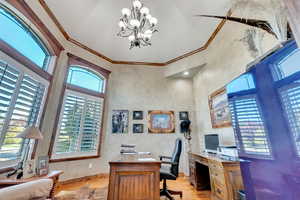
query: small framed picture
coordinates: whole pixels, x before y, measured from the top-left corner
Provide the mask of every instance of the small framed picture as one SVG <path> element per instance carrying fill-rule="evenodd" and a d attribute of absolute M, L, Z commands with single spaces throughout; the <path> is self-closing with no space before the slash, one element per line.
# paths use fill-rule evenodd
<path fill-rule="evenodd" d="M 182 120 L 188 120 L 189 118 L 189 113 L 186 111 L 181 111 L 183 112 L 179 112 L 179 119 Z"/>
<path fill-rule="evenodd" d="M 25 162 L 23 166 L 23 178 L 30 178 L 34 176 L 35 176 L 35 161 L 33 160 L 29 160 L 25 161 Z"/>
<path fill-rule="evenodd" d="M 115 134 L 124 134 L 128 133 L 129 119 L 129 111 L 127 110 L 113 110 L 112 113 L 112 133 Z"/>
<path fill-rule="evenodd" d="M 143 120 L 143 111 L 133 111 L 133 120 Z"/>
<path fill-rule="evenodd" d="M 40 175 L 44 175 L 48 174 L 49 170 L 49 157 L 47 156 L 40 156 L 39 158 L 38 156 L 37 167 L 37 174 Z"/>
<path fill-rule="evenodd" d="M 144 131 L 144 124 L 133 124 L 133 133 L 143 133 Z"/>

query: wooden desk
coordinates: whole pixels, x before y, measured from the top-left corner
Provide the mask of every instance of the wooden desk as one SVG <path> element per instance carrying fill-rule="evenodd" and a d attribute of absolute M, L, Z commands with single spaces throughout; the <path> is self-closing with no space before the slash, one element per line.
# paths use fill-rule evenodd
<path fill-rule="evenodd" d="M 33 181 L 41 179 L 46 179 L 46 178 L 54 180 L 53 181 L 53 186 L 50 195 L 50 197 L 54 197 L 55 190 L 57 186 L 59 178 L 59 176 L 64 172 L 62 171 L 50 171 L 47 175 L 41 176 L 35 176 L 30 178 L 22 179 L 10 178 L 0 179 L 0 188 L 8 187 L 11 186 L 16 185 Z"/>
<path fill-rule="evenodd" d="M 110 174 L 109 183 L 108 200 L 160 200 L 160 170 L 161 162 L 154 160 L 146 160 L 151 158 L 151 156 L 141 155 L 120 155 L 118 158 L 110 162 Z"/>
<path fill-rule="evenodd" d="M 198 190 L 205 190 L 210 188 L 212 192 L 212 200 L 239 200 L 237 193 L 237 191 L 243 189 L 243 185 L 240 168 L 240 163 L 221 159 L 216 156 L 203 153 L 204 154 L 196 153 L 190 153 L 189 156 L 190 180 L 190 183 Z"/>

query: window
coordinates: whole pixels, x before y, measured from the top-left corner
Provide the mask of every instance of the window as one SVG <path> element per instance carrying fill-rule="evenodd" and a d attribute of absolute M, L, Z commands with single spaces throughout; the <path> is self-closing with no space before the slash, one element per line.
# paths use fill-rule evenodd
<path fill-rule="evenodd" d="M 275 83 L 275 86 L 278 92 L 281 99 L 282 105 L 287 123 L 290 130 L 292 136 L 296 154 L 300 157 L 300 64 L 299 60 L 300 56 L 300 51 L 297 47 L 292 49 L 287 49 L 289 50 L 284 53 L 284 57 L 277 61 L 272 65 L 271 64 L 271 69 Z"/>
<path fill-rule="evenodd" d="M 38 121 L 46 88 L 48 83 L 44 80 L 31 73 L 24 72 L 21 68 L 16 68 L 0 60 L 0 134 L 0 161 L 19 159 L 23 143 L 23 139 L 16 138 L 16 135 L 23 131 L 27 126 L 36 125 Z"/>
<path fill-rule="evenodd" d="M 255 85 L 254 83 L 253 76 L 251 74 L 247 73 L 240 76 L 240 77 L 234 80 L 229 84 L 226 87 L 227 94 L 228 93 L 234 93 L 243 91 L 253 89 L 255 89 Z"/>
<path fill-rule="evenodd" d="M 25 24 L 25 23 L 6 8 L 0 4 L 0 39 L 15 49 L 20 53 L 29 59 L 38 66 L 43 69 L 46 70 L 48 62 L 49 57 L 49 53 L 37 35 L 31 30 L 29 26 Z"/>
<path fill-rule="evenodd" d="M 67 83 L 69 83 L 65 92 L 63 105 L 61 110 L 59 124 L 56 136 L 54 148 L 52 155 L 52 159 L 68 158 L 92 156 L 99 156 L 100 141 L 102 121 L 102 116 L 104 104 L 104 98 L 102 95 L 104 84 L 104 78 L 96 73 L 87 69 L 73 66 L 69 68 Z M 76 86 L 82 88 L 80 91 L 74 91 L 71 86 Z M 99 93 L 91 92 L 93 91 L 97 91 Z"/>
<path fill-rule="evenodd" d="M 256 88 L 255 81 L 253 77 L 252 73 L 247 73 L 242 75 L 228 84 L 226 88 L 228 93 L 229 99 L 229 104 L 231 112 L 232 124 L 234 130 L 238 148 L 241 155 L 246 155 L 252 157 L 256 157 L 265 158 L 271 157 L 271 149 L 269 140 L 268 135 L 268 131 L 265 126 L 265 122 L 260 108 L 260 104 L 256 94 L 257 93 Z"/>
<path fill-rule="evenodd" d="M 69 84 L 74 85 L 87 89 L 102 93 L 104 92 L 104 78 L 87 69 L 85 69 L 80 67 L 72 66 L 74 67 L 70 67 L 67 82 Z"/>
<path fill-rule="evenodd" d="M 279 93 L 281 97 L 283 105 L 288 121 L 289 126 L 291 131 L 292 132 L 294 141 L 296 148 L 297 155 L 300 156 L 300 80 L 299 80 L 287 86 L 285 86 L 279 89 Z"/>
<path fill-rule="evenodd" d="M 299 60 L 300 54 L 300 50 L 298 49 L 297 49 L 292 52 L 287 55 L 289 56 L 284 57 L 280 62 L 273 65 L 272 66 L 273 78 L 274 76 L 275 81 L 281 80 L 290 76 L 294 74 L 300 70 Z"/>
<path fill-rule="evenodd" d="M 50 55 L 45 46 L 38 37 L 27 24 L 2 4 L 0 4 L 0 39 L 1 47 L 5 44 L 25 57 L 35 64 L 31 66 L 27 61 L 15 58 L 13 54 L 6 53 L 5 49 L 0 49 L 0 161 L 15 162 L 13 161 L 20 158 L 24 141 L 16 136 L 29 126 L 38 126 L 45 96 L 49 83 L 50 75 L 47 71 L 49 56 Z M 36 70 L 32 68 L 36 66 Z"/>
<path fill-rule="evenodd" d="M 270 156 L 271 154 L 269 146 L 269 142 L 267 136 L 267 132 L 264 121 L 262 117 L 257 98 L 255 95 L 248 95 L 244 96 L 230 98 L 229 102 L 231 111 L 232 119 L 232 124 L 237 138 L 240 138 L 238 146 L 241 152 L 254 155 Z"/>

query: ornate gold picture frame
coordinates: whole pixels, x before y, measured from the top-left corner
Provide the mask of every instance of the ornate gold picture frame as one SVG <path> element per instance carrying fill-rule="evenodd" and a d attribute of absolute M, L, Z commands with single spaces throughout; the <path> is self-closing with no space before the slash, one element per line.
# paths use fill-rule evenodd
<path fill-rule="evenodd" d="M 151 133 L 164 133 L 162 134 L 169 133 L 175 133 L 175 116 L 174 111 L 149 111 L 148 114 L 148 132 Z"/>

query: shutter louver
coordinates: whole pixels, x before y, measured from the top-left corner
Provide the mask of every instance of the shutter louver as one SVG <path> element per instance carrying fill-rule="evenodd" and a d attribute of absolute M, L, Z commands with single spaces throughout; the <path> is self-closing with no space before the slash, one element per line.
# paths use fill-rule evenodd
<path fill-rule="evenodd" d="M 292 132 L 298 156 L 300 156 L 300 81 L 297 81 L 285 87 L 279 89 L 279 91 L 282 101 L 285 112 L 289 123 L 288 122 L 291 132 Z"/>
<path fill-rule="evenodd" d="M 259 155 L 266 156 L 271 156 L 271 152 L 269 145 L 269 141 L 267 137 L 267 133 L 258 103 L 257 99 L 255 95 L 247 95 L 249 96 L 234 97 L 229 100 L 231 112 L 232 120 L 233 127 L 237 138 L 239 137 L 240 144 L 238 144 L 238 148 L 243 152 L 247 154 Z"/>

